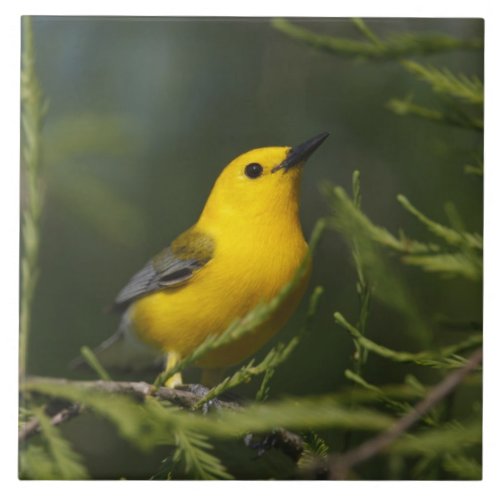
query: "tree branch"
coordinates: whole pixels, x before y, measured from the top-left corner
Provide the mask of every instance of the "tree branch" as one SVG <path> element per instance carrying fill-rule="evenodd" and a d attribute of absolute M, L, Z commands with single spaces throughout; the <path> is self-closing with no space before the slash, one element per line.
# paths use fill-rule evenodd
<path fill-rule="evenodd" d="M 160 400 L 168 401 L 173 404 L 191 411 L 203 397 L 203 394 L 197 394 L 187 389 L 174 389 L 166 387 L 157 388 L 145 382 L 99 380 L 95 381 L 79 381 L 56 378 L 30 377 L 26 380 L 26 384 L 35 383 L 41 383 L 58 384 L 113 394 L 130 396 L 141 402 L 148 396 L 153 396 Z M 296 434 L 281 428 L 273 431 L 272 436 L 272 446 L 279 449 L 296 462 L 302 453 L 304 446 L 302 438 Z M 55 414 L 51 419 L 52 425 L 58 425 L 80 414 L 85 408 L 81 405 L 72 404 Z M 19 432 L 19 443 L 24 442 L 39 432 L 39 421 L 34 417 L 24 425 Z M 225 410 L 236 411 L 242 411 L 244 406 L 236 402 L 219 399 L 217 407 Z"/>
<path fill-rule="evenodd" d="M 66 407 L 52 416 L 51 421 L 52 425 L 56 426 L 80 414 L 82 410 L 82 406 L 77 404 L 73 404 L 67 407 Z M 32 418 L 20 429 L 19 434 L 19 442 L 22 442 L 35 435 L 40 431 L 40 427 L 39 422 L 37 418 Z"/>
<path fill-rule="evenodd" d="M 103 380 L 93 381 L 77 381 L 65 379 L 36 377 L 31 377 L 26 380 L 27 385 L 31 382 L 57 384 L 76 387 L 101 392 L 131 396 L 139 401 L 143 401 L 147 395 L 153 395 L 160 400 L 168 401 L 180 407 L 190 409 L 196 404 L 201 397 L 189 391 L 164 387 L 155 390 L 155 387 L 145 382 L 121 381 L 107 381 Z M 74 405 L 65 408 L 53 416 L 51 421 L 53 425 L 58 425 L 80 414 L 84 408 L 80 405 Z M 33 418 L 24 425 L 19 432 L 19 442 L 23 441 L 38 433 L 39 429 L 39 423 L 37 419 Z M 220 407 L 227 409 L 236 410 L 241 409 L 240 405 L 230 402 L 220 401 Z"/>
<path fill-rule="evenodd" d="M 351 468 L 371 458 L 379 453 L 405 432 L 433 407 L 454 390 L 468 374 L 472 371 L 481 363 L 483 354 L 482 347 L 474 352 L 463 367 L 452 372 L 431 390 L 426 397 L 417 404 L 414 409 L 404 416 L 388 429 L 357 447 L 344 454 L 332 454 L 328 459 L 327 465 L 330 479 L 346 479 Z M 318 470 L 324 470 L 325 462 L 318 464 Z"/>

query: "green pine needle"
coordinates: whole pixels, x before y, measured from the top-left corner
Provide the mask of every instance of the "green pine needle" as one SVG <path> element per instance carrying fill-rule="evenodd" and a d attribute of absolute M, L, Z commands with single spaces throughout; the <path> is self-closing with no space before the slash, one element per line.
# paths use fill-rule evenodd
<path fill-rule="evenodd" d="M 476 77 L 469 78 L 463 75 L 456 75 L 447 69 L 438 69 L 430 65 L 426 66 L 410 60 L 405 60 L 400 63 L 411 73 L 417 76 L 431 85 L 436 92 L 445 94 L 459 98 L 469 103 L 482 105 L 484 100 L 484 90 L 482 82 Z"/>
<path fill-rule="evenodd" d="M 306 471 L 317 464 L 318 459 L 324 461 L 329 453 L 329 448 L 326 442 L 315 432 L 312 431 L 304 434 L 304 450 L 297 464 L 299 468 Z"/>
<path fill-rule="evenodd" d="M 163 461 L 156 478 L 171 479 L 182 470 L 182 477 L 197 479 L 234 479 L 225 464 L 218 458 L 212 439 L 238 441 L 247 433 L 268 433 L 279 427 L 302 433 L 305 449 L 297 465 L 302 470 L 327 464 L 329 454 L 340 446 L 324 438 L 340 428 L 357 441 L 365 439 L 367 433 L 387 431 L 432 389 L 407 373 L 402 384 L 375 385 L 363 372 L 368 353 L 378 356 L 389 371 L 393 363 L 410 363 L 419 366 L 419 379 L 428 380 L 432 369 L 449 370 L 464 366 L 466 351 L 482 344 L 481 322 L 470 320 L 465 331 L 471 336 L 438 348 L 429 321 L 414 300 L 411 285 L 404 282 L 396 266 L 407 264 L 444 276 L 458 276 L 477 281 L 482 280 L 482 236 L 466 231 L 458 210 L 450 204 L 445 205 L 449 224 L 435 222 L 399 194 L 397 201 L 429 231 L 431 242 L 409 239 L 402 230 L 395 233 L 373 223 L 362 211 L 360 171 L 353 172 L 351 197 L 341 187 L 325 186 L 333 215 L 318 222 L 310 239 L 310 253 L 293 278 L 270 303 L 260 305 L 221 334 L 210 337 L 189 356 L 156 378 L 155 387 L 211 351 L 245 336 L 273 315 L 300 280 L 326 226 L 339 230 L 351 248 L 360 310 L 352 324 L 337 311 L 333 319 L 349 334 L 355 346 L 354 365 L 344 372 L 349 385 L 330 394 L 268 401 L 271 380 L 278 367 L 290 358 L 302 339 L 311 330 L 323 288 L 313 290 L 303 328 L 286 343 L 278 343 L 258 362 L 252 359 L 197 402 L 196 408 L 228 390 L 259 376 L 263 377 L 255 402 L 236 411 L 223 408 L 205 415 L 179 408 L 150 394 L 152 388 L 144 382 L 144 395 L 132 397 L 115 391 L 126 391 L 125 385 L 118 387 L 88 348 L 82 347 L 82 355 L 105 383 L 42 379 L 21 380 L 21 389 L 27 403 L 45 399 L 77 402 L 83 410 L 109 420 L 122 438 L 141 452 L 149 453 L 161 446 L 173 447 L 173 453 Z M 396 113 L 482 133 L 484 93 L 481 79 L 401 58 L 461 49 L 482 50 L 482 39 L 461 40 L 445 35 L 417 35 L 409 33 L 381 38 L 362 18 L 352 20 L 359 33 L 357 38 L 343 38 L 318 34 L 283 19 L 272 20 L 273 27 L 291 38 L 328 53 L 355 59 L 396 60 L 412 75 L 432 87 L 443 109 L 415 103 L 412 98 L 391 100 L 387 106 Z M 455 416 L 451 397 L 423 416 L 420 425 L 397 438 L 384 452 L 393 478 L 400 479 L 407 474 L 426 479 L 435 478 L 480 479 L 482 474 L 480 459 L 482 432 L 480 417 L 460 422 Z M 24 16 L 21 90 L 22 106 L 22 226 L 20 346 L 20 371 L 25 373 L 31 308 L 38 272 L 39 224 L 43 206 L 43 195 L 40 166 L 41 128 L 46 107 L 35 69 L 33 36 L 30 18 Z M 38 420 L 41 434 L 24 443 L 20 453 L 20 477 L 28 479 L 85 479 L 90 476 L 81 458 L 42 409 L 25 404 L 20 409 L 20 421 Z M 118 132 L 123 119 L 114 117 L 105 122 L 100 115 L 76 118 L 73 130 L 63 124 L 66 150 L 49 134 L 48 163 L 67 166 L 66 158 L 75 154 L 75 147 L 113 148 L 122 152 L 124 133 Z M 425 349 L 415 352 L 397 351 L 366 336 L 372 295 L 406 317 L 407 325 L 400 332 L 415 335 Z M 81 219 L 92 223 L 104 236 L 126 244 L 131 241 L 90 208 L 68 194 L 73 176 L 65 167 L 53 192 Z M 111 202 L 132 221 L 134 235 L 144 230 L 140 222 L 142 215 L 117 197 Z M 82 180 L 94 198 L 107 199 L 113 195 L 107 186 L 84 176 Z M 482 154 L 478 150 L 464 169 L 467 174 L 483 176 Z M 478 392 L 482 375 L 479 369 L 462 381 L 468 389 Z M 83 141 L 74 142 L 71 131 L 88 129 Z M 472 414 L 480 415 L 480 399 L 470 399 Z"/>
<path fill-rule="evenodd" d="M 256 398 L 259 401 L 263 401 L 268 390 L 270 381 L 277 367 L 285 362 L 298 345 L 302 337 L 308 333 L 311 321 L 314 317 L 316 312 L 318 302 L 323 292 L 322 287 L 316 287 L 311 296 L 306 317 L 306 323 L 300 334 L 294 337 L 286 344 L 280 343 L 269 351 L 262 362 L 256 365 L 254 359 L 242 367 L 235 373 L 210 390 L 205 396 L 196 403 L 195 408 L 199 408 L 208 401 L 233 388 L 241 384 L 250 382 L 251 379 L 264 373 L 264 378 Z"/>
<path fill-rule="evenodd" d="M 222 438 L 237 437 L 251 432 L 258 433 L 269 432 L 278 427 L 299 431 L 304 430 L 328 428 L 375 430 L 385 429 L 394 421 L 391 417 L 381 412 L 364 408 L 349 408 L 338 404 L 334 395 L 296 398 L 250 405 L 241 412 L 224 412 L 215 419 L 202 419 L 199 423 L 199 431 Z"/>
<path fill-rule="evenodd" d="M 433 429 L 418 433 L 404 436 L 396 442 L 388 449 L 388 453 L 403 455 L 420 455 L 433 456 L 445 453 L 454 453 L 482 443 L 482 425 L 480 421 L 472 421 L 467 423 L 460 423 L 456 422 Z"/>
<path fill-rule="evenodd" d="M 89 476 L 80 456 L 72 449 L 70 445 L 62 436 L 60 430 L 53 426 L 50 420 L 41 408 L 34 408 L 33 413 L 39 422 L 43 441 L 43 445 L 30 445 L 24 452 L 21 457 L 21 476 L 32 479 L 88 479 Z"/>
<path fill-rule="evenodd" d="M 357 324 L 358 331 L 365 336 L 370 301 L 371 297 L 371 286 L 368 282 L 365 271 L 362 257 L 357 238 L 353 235 L 351 243 L 353 259 L 355 264 L 357 279 L 356 287 L 360 304 L 359 317 Z M 367 362 L 368 351 L 363 348 L 362 344 L 354 340 L 355 349 L 354 356 L 354 366 L 357 374 L 361 374 L 362 366 Z M 361 210 L 361 189 L 360 172 L 356 169 L 353 173 L 352 186 L 353 184 L 353 202 L 356 209 Z"/>
<path fill-rule="evenodd" d="M 398 362 L 410 362 L 422 365 L 431 366 L 437 368 L 455 368 L 463 364 L 461 360 L 451 357 L 458 352 L 475 347 L 482 344 L 482 334 L 475 334 L 463 341 L 453 345 L 447 346 L 438 351 L 424 351 L 416 353 L 411 353 L 399 351 L 395 351 L 379 344 L 365 337 L 352 325 L 347 321 L 341 313 L 337 312 L 334 315 L 334 320 L 356 339 L 368 350 L 382 357 Z"/>
<path fill-rule="evenodd" d="M 336 228 L 348 236 L 354 234 L 364 233 L 377 243 L 389 249 L 399 252 L 403 254 L 424 253 L 439 251 L 440 247 L 433 243 L 424 243 L 409 239 L 403 236 L 398 238 L 393 235 L 386 229 L 380 226 L 373 224 L 341 187 L 325 184 L 322 189 L 332 205 L 335 215 L 333 222 Z"/>
<path fill-rule="evenodd" d="M 272 21 L 272 26 L 289 37 L 304 43 L 316 49 L 339 56 L 367 59 L 398 59 L 406 56 L 420 54 L 429 54 L 460 49 L 480 49 L 484 46 L 482 40 L 478 39 L 461 40 L 445 35 L 432 35 L 402 34 L 383 40 L 379 39 L 359 18 L 354 21 L 355 25 L 369 41 L 364 41 L 318 34 L 283 19 L 276 19 Z"/>
<path fill-rule="evenodd" d="M 173 460 L 184 464 L 185 472 L 194 479 L 216 480 L 223 479 L 234 479 L 217 457 L 208 452 L 213 448 L 205 436 L 192 430 L 177 429 L 175 432 L 175 439 L 177 448 L 174 454 Z"/>
<path fill-rule="evenodd" d="M 448 244 L 456 246 L 463 246 L 465 245 L 476 250 L 482 250 L 483 246 L 483 242 L 482 237 L 477 234 L 473 234 L 465 232 L 460 232 L 454 229 L 445 226 L 432 220 L 420 211 L 403 195 L 399 194 L 396 198 L 404 208 L 413 215 L 432 233 L 446 241 Z"/>
<path fill-rule="evenodd" d="M 21 241 L 22 245 L 21 262 L 20 330 L 19 369 L 20 374 L 24 375 L 26 371 L 28 351 L 28 344 L 31 316 L 31 308 L 38 277 L 38 259 L 40 239 L 40 223 L 43 207 L 44 198 L 41 186 L 40 158 L 41 154 L 41 131 L 43 118 L 46 111 L 46 105 L 36 72 L 35 61 L 35 52 L 31 19 L 28 15 L 22 18 L 23 34 L 22 69 L 21 74 L 21 183 L 22 198 L 21 217 Z"/>
<path fill-rule="evenodd" d="M 417 255 L 403 257 L 403 262 L 407 264 L 417 266 L 428 272 L 437 272 L 449 277 L 457 276 L 461 276 L 469 280 L 478 281 L 482 280 L 482 262 L 480 258 L 471 256 L 465 253 L 450 253 L 446 254 L 425 255 L 415 256 Z"/>
<path fill-rule="evenodd" d="M 342 188 L 325 185 L 324 190 L 329 199 L 333 215 L 331 221 L 332 226 L 340 232 L 352 249 L 358 276 L 358 292 L 361 301 L 360 316 L 358 326 L 364 329 L 367 318 L 369 299 L 372 294 L 381 301 L 402 314 L 407 318 L 409 327 L 405 332 L 416 338 L 425 345 L 430 342 L 431 334 L 429 326 L 420 312 L 411 291 L 392 267 L 392 263 L 385 256 L 379 246 L 385 247 L 404 255 L 411 254 L 435 252 L 438 247 L 432 243 L 428 244 L 410 240 L 403 235 L 397 238 L 384 228 L 374 225 L 355 204 Z M 370 281 L 370 290 L 363 290 Z"/>
<path fill-rule="evenodd" d="M 286 345 L 281 343 L 271 349 L 261 363 L 254 365 L 255 361 L 254 358 L 231 376 L 226 378 L 219 384 L 213 388 L 202 398 L 194 405 L 194 409 L 199 408 L 208 401 L 233 388 L 241 384 L 249 382 L 254 377 L 275 369 L 279 365 L 283 363 L 289 357 L 291 353 L 297 346 L 299 342 L 299 337 L 294 337 Z"/>
<path fill-rule="evenodd" d="M 465 174 L 470 174 L 478 176 L 483 176 L 484 174 L 484 168 L 483 164 L 479 165 L 465 165 L 464 170 Z"/>
<path fill-rule="evenodd" d="M 101 380 L 112 380 L 108 373 L 99 361 L 91 349 L 87 346 L 82 346 L 80 350 L 81 355 L 85 360 L 90 367 L 94 370 Z"/>
<path fill-rule="evenodd" d="M 389 393 L 384 387 L 380 387 L 369 383 L 359 375 L 347 369 L 344 373 L 346 378 L 378 395 L 380 401 L 381 401 L 389 408 L 395 411 L 398 415 L 402 416 L 411 411 L 413 407 L 410 403 L 403 401 L 397 401 L 393 394 Z M 431 414 L 423 417 L 422 421 L 428 425 L 432 425 L 434 416 Z M 421 397 L 425 394 L 425 390 L 418 389 L 413 394 L 414 398 Z M 409 394 L 411 394 L 413 390 L 409 389 Z"/>
<path fill-rule="evenodd" d="M 440 110 L 431 108 L 414 103 L 412 97 L 410 96 L 404 99 L 392 99 L 388 101 L 387 108 L 396 114 L 403 116 L 408 115 L 446 125 L 450 125 L 462 128 L 479 131 L 483 131 L 484 127 L 483 119 L 479 117 L 471 115 L 462 110 L 454 109 L 453 112 L 447 112 Z"/>
<path fill-rule="evenodd" d="M 180 428 L 228 439 L 243 435 L 248 432 L 268 432 L 279 426 L 294 429 L 308 429 L 334 427 L 373 430 L 384 429 L 393 422 L 392 418 L 384 413 L 362 408 L 345 408 L 342 403 L 348 399 L 347 395 L 338 398 L 334 395 L 315 396 L 249 405 L 243 412 L 221 411 L 213 416 L 205 416 L 160 405 L 153 397 L 146 397 L 144 403 L 140 404 L 130 397 L 91 390 L 74 383 L 58 383 L 48 380 L 38 380 L 23 384 L 23 390 L 79 403 L 113 422 L 122 436 L 143 450 L 151 449 L 160 442 L 171 443 L 173 439 L 173 431 Z M 368 394 L 363 394 L 361 399 L 373 397 Z"/>
<path fill-rule="evenodd" d="M 447 454 L 443 460 L 443 468 L 450 473 L 459 479 L 476 480 L 482 480 L 482 465 L 476 460 L 474 458 L 468 457 L 462 454 Z"/>
<path fill-rule="evenodd" d="M 382 396 L 383 392 L 381 388 L 375 385 L 369 383 L 358 374 L 348 369 L 344 370 L 344 376 L 349 380 L 359 385 L 364 388 L 374 392 Z"/>
<path fill-rule="evenodd" d="M 270 388 L 270 383 L 273 377 L 275 372 L 275 368 L 268 368 L 265 372 L 260 386 L 256 394 L 255 399 L 259 402 L 263 402 L 267 400 L 269 396 Z"/>
<path fill-rule="evenodd" d="M 363 19 L 359 18 L 352 18 L 352 22 L 357 29 L 370 41 L 374 44 L 379 46 L 383 46 L 383 42 L 368 26 Z"/>

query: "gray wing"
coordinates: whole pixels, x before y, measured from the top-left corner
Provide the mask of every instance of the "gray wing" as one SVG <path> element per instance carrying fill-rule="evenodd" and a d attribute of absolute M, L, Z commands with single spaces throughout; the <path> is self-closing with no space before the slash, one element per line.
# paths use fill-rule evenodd
<path fill-rule="evenodd" d="M 176 256 L 170 247 L 168 247 L 158 255 L 149 261 L 139 272 L 135 274 L 124 288 L 120 291 L 115 300 L 114 304 L 114 308 L 118 310 L 123 310 L 132 302 L 142 296 L 159 290 L 176 286 L 184 283 L 190 279 L 194 272 L 204 266 L 208 262 L 192 258 L 183 259 Z"/>

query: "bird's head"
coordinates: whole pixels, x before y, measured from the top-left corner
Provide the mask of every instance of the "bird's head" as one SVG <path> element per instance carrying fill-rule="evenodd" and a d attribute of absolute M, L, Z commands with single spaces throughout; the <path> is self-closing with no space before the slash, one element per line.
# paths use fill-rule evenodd
<path fill-rule="evenodd" d="M 294 147 L 267 147 L 251 150 L 237 157 L 226 166 L 219 176 L 214 186 L 204 209 L 203 216 L 212 218 L 218 218 L 225 215 L 245 217 L 286 214 L 290 212 L 297 212 L 302 168 L 309 157 L 321 144 L 328 137 L 329 133 L 322 133 Z M 240 223 L 245 223 L 243 218 Z"/>

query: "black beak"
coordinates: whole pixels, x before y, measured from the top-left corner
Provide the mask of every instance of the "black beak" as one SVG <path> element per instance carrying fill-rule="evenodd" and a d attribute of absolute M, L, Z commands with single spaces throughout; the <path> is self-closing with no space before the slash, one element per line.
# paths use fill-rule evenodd
<path fill-rule="evenodd" d="M 330 134 L 325 132 L 314 137 L 297 146 L 291 148 L 288 153 L 287 156 L 283 162 L 271 170 L 272 173 L 282 169 L 286 172 L 291 168 L 307 160 L 312 153 L 320 146 L 329 135 Z"/>

